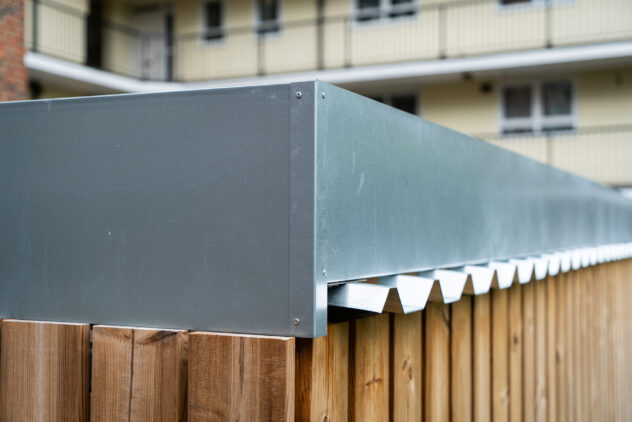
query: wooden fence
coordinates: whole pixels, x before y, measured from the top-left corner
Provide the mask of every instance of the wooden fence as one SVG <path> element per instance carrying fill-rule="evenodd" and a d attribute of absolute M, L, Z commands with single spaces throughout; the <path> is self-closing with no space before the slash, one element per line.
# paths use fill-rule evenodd
<path fill-rule="evenodd" d="M 465 296 L 455 304 L 430 303 L 424 311 L 408 315 L 384 314 L 329 326 L 328 337 L 305 339 L 130 328 L 5 320 L 0 325 L 0 421 L 287 421 L 501 421 L 611 421 L 632 420 L 632 259 L 587 268 L 479 296 Z"/>

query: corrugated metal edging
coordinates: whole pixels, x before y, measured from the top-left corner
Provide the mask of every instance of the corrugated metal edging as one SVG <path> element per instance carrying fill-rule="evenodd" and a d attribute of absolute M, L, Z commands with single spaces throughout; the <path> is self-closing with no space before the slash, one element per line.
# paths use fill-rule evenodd
<path fill-rule="evenodd" d="M 364 280 L 344 283 L 329 287 L 327 304 L 340 308 L 377 313 L 388 312 L 405 314 L 423 310 L 428 302 L 452 303 L 458 301 L 462 295 L 476 295 L 488 293 L 492 289 L 506 289 L 515 283 L 526 284 L 533 280 L 542 280 L 547 277 L 607 262 L 615 261 L 632 257 L 632 242 L 564 251 L 539 256 L 518 258 L 505 261 L 493 261 L 477 265 L 468 265 L 459 267 L 433 270 L 410 274 L 399 274 L 377 278 L 377 283 L 368 283 Z"/>

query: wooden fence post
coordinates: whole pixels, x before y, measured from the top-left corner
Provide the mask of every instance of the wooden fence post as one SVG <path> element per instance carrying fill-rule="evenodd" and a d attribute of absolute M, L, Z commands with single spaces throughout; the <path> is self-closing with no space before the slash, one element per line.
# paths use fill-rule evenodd
<path fill-rule="evenodd" d="M 0 338 L 0 422 L 63 421 L 89 421 L 89 382 L 90 326 L 86 324 L 69 324 L 3 320 Z"/>
<path fill-rule="evenodd" d="M 186 421 L 187 353 L 188 341 L 188 331 L 136 329 L 106 326 L 94 326 L 92 333 L 93 341 L 91 411 L 91 422 L 107 422 L 176 421 Z"/>

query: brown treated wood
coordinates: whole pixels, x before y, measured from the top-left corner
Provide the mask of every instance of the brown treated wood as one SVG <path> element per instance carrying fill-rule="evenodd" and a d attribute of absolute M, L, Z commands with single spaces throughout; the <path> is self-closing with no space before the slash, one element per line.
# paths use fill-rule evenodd
<path fill-rule="evenodd" d="M 490 294 L 475 296 L 473 300 L 473 379 L 473 418 L 475 422 L 487 422 L 491 420 L 491 313 Z"/>
<path fill-rule="evenodd" d="M 566 274 L 564 297 L 565 299 L 565 326 L 566 324 L 565 337 L 566 362 L 565 369 L 565 383 L 566 387 L 565 394 L 566 410 L 567 420 L 572 421 L 576 421 L 576 401 L 574 393 L 576 384 L 575 371 L 575 355 L 576 350 L 574 342 L 575 336 L 575 318 L 574 306 L 575 302 L 574 293 L 575 287 L 574 282 L 573 271 Z"/>
<path fill-rule="evenodd" d="M 510 397 L 509 401 L 510 411 L 510 415 L 509 419 L 512 421 L 522 421 L 522 354 L 522 349 L 523 345 L 522 338 L 522 286 L 519 284 L 514 284 L 509 290 L 509 339 L 510 343 L 509 350 L 509 389 Z"/>
<path fill-rule="evenodd" d="M 565 374 L 567 362 L 565 346 L 566 324 L 565 314 L 566 310 L 565 285 L 567 277 L 565 273 L 560 273 L 553 281 L 553 287 L 555 290 L 555 304 L 550 300 L 548 301 L 549 309 L 554 305 L 555 319 L 555 365 L 557 411 L 555 415 L 551 420 L 554 421 L 563 421 L 567 420 L 566 405 L 566 374 Z"/>
<path fill-rule="evenodd" d="M 546 282 L 543 280 L 533 281 L 535 285 L 535 368 L 536 372 L 535 381 L 535 413 L 536 421 L 543 422 L 547 420 L 547 386 L 546 382 L 547 378 L 547 349 L 546 345 L 547 335 L 546 331 L 547 311 Z"/>
<path fill-rule="evenodd" d="M 328 336 L 314 339 L 297 339 L 296 348 L 296 421 L 311 421 L 315 422 L 330 421 L 346 421 L 348 414 L 348 393 L 349 327 L 348 323 L 328 325 Z"/>
<path fill-rule="evenodd" d="M 523 373 L 523 413 L 525 422 L 531 422 L 535 421 L 535 375 L 536 370 L 535 365 L 535 284 L 536 282 L 532 281 L 524 286 L 522 291 L 523 297 Z"/>
<path fill-rule="evenodd" d="M 373 420 L 389 420 L 389 391 L 391 379 L 389 372 L 390 346 L 390 327 L 389 314 L 382 314 L 377 316 L 358 319 L 355 323 L 355 331 L 353 385 L 353 420 L 357 422 Z"/>
<path fill-rule="evenodd" d="M 63 421 L 87 421 L 89 417 L 89 379 L 90 327 L 86 324 L 65 324 L 3 320 L 0 336 L 0 422 Z"/>
<path fill-rule="evenodd" d="M 422 312 L 417 312 L 407 315 L 394 315 L 393 328 L 393 418 L 396 421 L 420 421 L 422 416 Z"/>
<path fill-rule="evenodd" d="M 425 335 L 424 342 L 425 346 L 424 357 L 425 361 L 424 408 L 425 421 L 450 421 L 450 305 L 439 303 L 429 303 L 425 311 Z"/>
<path fill-rule="evenodd" d="M 509 420 L 509 366 L 508 357 L 509 353 L 508 346 L 508 289 L 494 290 L 492 293 L 492 417 L 494 422 L 503 422 Z"/>
<path fill-rule="evenodd" d="M 451 317 L 451 416 L 452 420 L 463 421 L 472 421 L 472 305 L 471 307 L 472 300 L 470 296 L 463 296 L 460 301 L 451 305 L 452 310 Z"/>
<path fill-rule="evenodd" d="M 186 421 L 187 350 L 188 344 L 188 331 L 136 329 L 106 326 L 94 326 L 92 333 L 92 372 L 91 421 L 124 421 L 128 422 L 153 421 Z"/>
<path fill-rule="evenodd" d="M 237 420 L 250 421 L 290 421 L 294 419 L 295 375 L 295 338 L 221 334 L 215 333 L 191 332 L 189 336 L 188 387 L 188 422 Z"/>

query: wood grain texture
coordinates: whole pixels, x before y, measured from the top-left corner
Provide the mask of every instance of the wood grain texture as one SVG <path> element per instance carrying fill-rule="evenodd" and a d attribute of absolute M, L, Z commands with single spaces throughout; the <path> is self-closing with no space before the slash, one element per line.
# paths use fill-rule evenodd
<path fill-rule="evenodd" d="M 349 323 L 329 324 L 327 337 L 312 339 L 297 339 L 296 348 L 296 411 L 295 415 L 296 421 L 309 421 L 318 422 L 335 420 L 340 422 L 348 419 L 348 397 Z"/>
<path fill-rule="evenodd" d="M 509 419 L 512 421 L 522 421 L 522 354 L 522 349 L 523 345 L 522 338 L 522 286 L 519 284 L 514 284 L 509 290 L 509 339 L 510 343 L 509 348 L 509 391 L 510 397 L 509 401 L 510 411 Z"/>
<path fill-rule="evenodd" d="M 523 299 L 523 362 L 523 406 L 524 422 L 535 422 L 535 374 L 536 372 L 535 363 L 535 283 L 533 281 L 523 286 Z"/>
<path fill-rule="evenodd" d="M 536 421 L 543 422 L 547 421 L 547 361 L 547 335 L 546 331 L 547 311 L 546 282 L 543 280 L 533 281 L 535 285 L 535 367 L 536 371 L 535 384 L 535 413 Z"/>
<path fill-rule="evenodd" d="M 421 311 L 406 315 L 399 314 L 394 315 L 393 326 L 393 421 L 420 421 L 422 417 L 422 338 L 423 332 Z"/>
<path fill-rule="evenodd" d="M 574 306 L 575 302 L 574 293 L 574 283 L 573 272 L 566 274 L 564 299 L 565 297 L 565 342 L 566 358 L 565 383 L 566 387 L 565 396 L 567 421 L 576 421 L 576 400 L 574 396 L 575 388 L 575 360 L 576 350 L 574 342 L 575 336 L 575 317 Z"/>
<path fill-rule="evenodd" d="M 555 343 L 556 383 L 557 411 L 553 420 L 558 421 L 563 421 L 567 420 L 566 405 L 566 371 L 567 361 L 565 345 L 566 327 L 566 310 L 565 285 L 567 277 L 565 273 L 561 273 L 554 278 L 555 298 L 555 305 L 552 305 L 549 301 L 549 306 L 555 306 L 556 332 Z"/>
<path fill-rule="evenodd" d="M 557 329 L 557 319 L 556 308 L 557 304 L 555 283 L 559 280 L 553 277 L 546 278 L 546 317 L 545 321 L 546 327 L 546 382 L 547 388 L 546 392 L 547 398 L 547 420 L 552 421 L 556 420 L 557 414 L 557 393 L 558 389 L 557 380 L 557 370 L 556 353 L 557 345 L 556 341 Z"/>
<path fill-rule="evenodd" d="M 487 422 L 491 420 L 491 302 L 490 300 L 491 294 L 486 294 L 473 297 L 473 402 L 473 418 L 475 422 Z"/>
<path fill-rule="evenodd" d="M 89 381 L 90 327 L 86 324 L 67 324 L 3 320 L 0 336 L 0 421 L 6 422 L 59 421 L 87 421 L 89 417 Z"/>
<path fill-rule="evenodd" d="M 492 293 L 492 419 L 496 422 L 503 422 L 509 420 L 509 366 L 508 357 L 509 353 L 508 346 L 509 342 L 508 337 L 508 289 L 494 290 Z"/>
<path fill-rule="evenodd" d="M 186 421 L 187 350 L 188 346 L 188 331 L 141 329 L 135 329 L 107 326 L 94 326 L 92 334 L 93 343 L 92 367 L 91 421 L 126 421 L 130 422 L 151 421 Z"/>
<path fill-rule="evenodd" d="M 355 321 L 354 349 L 353 358 L 354 363 L 352 377 L 353 377 L 352 420 L 357 422 L 364 421 L 384 421 L 389 419 L 389 396 L 391 377 L 389 372 L 390 362 L 390 327 L 389 314 L 382 314 L 372 317 L 362 318 Z"/>
<path fill-rule="evenodd" d="M 188 390 L 188 422 L 237 420 L 244 421 L 290 421 L 294 419 L 295 377 L 295 338 L 234 335 L 215 333 L 193 332 L 189 336 Z"/>
<path fill-rule="evenodd" d="M 472 421 L 473 398 L 472 393 L 472 298 L 469 296 L 463 296 L 460 301 L 451 305 L 451 414 L 452 420 L 465 421 L 463 422 Z"/>
<path fill-rule="evenodd" d="M 450 305 L 439 303 L 428 303 L 425 312 L 425 337 L 424 341 L 425 347 L 424 355 L 425 363 L 424 408 L 425 421 L 450 421 Z"/>

